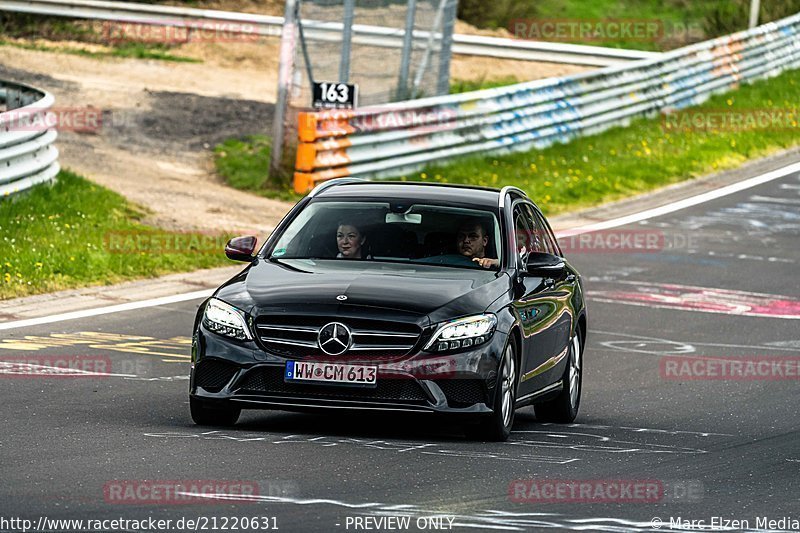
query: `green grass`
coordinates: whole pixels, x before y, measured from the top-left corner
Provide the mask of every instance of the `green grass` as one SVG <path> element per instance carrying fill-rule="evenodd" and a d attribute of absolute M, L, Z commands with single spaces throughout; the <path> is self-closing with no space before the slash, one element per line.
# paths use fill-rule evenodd
<path fill-rule="evenodd" d="M 706 37 L 705 20 L 715 5 L 710 1 L 686 2 L 682 0 L 636 0 L 632 1 L 606 0 L 593 0 L 589 2 L 578 0 L 545 0 L 536 2 L 537 17 L 544 19 L 556 19 L 601 21 L 607 19 L 621 19 L 659 23 L 659 34 L 655 39 L 644 34 L 633 38 L 612 38 L 586 41 L 572 40 L 573 43 L 631 49 L 648 50 L 666 50 L 701 40 Z M 601 31 L 606 28 L 601 25 Z"/>
<path fill-rule="evenodd" d="M 510 76 L 502 78 L 492 79 L 487 81 L 485 77 L 475 80 L 454 80 L 450 86 L 450 94 L 455 94 L 480 90 L 515 84 L 521 82 L 516 77 Z"/>
<path fill-rule="evenodd" d="M 69 171 L 61 171 L 55 184 L 38 186 L 27 192 L 0 200 L 0 299 L 4 299 L 84 286 L 108 284 L 138 278 L 153 277 L 169 273 L 232 264 L 224 255 L 223 248 L 227 235 L 213 236 L 165 231 L 141 223 L 143 212 L 116 193 L 92 183 Z"/>
<path fill-rule="evenodd" d="M 161 60 L 166 61 L 200 63 L 202 60 L 171 54 L 172 45 L 166 43 L 129 40 L 130 39 L 109 39 L 109 30 L 99 30 L 86 21 L 19 13 L 0 12 L 0 45 L 32 50 L 54 52 L 98 58 L 114 57 Z M 96 51 L 60 45 L 58 41 L 76 41 L 94 45 L 107 46 L 108 50 Z M 52 41 L 52 45 L 32 41 L 42 39 Z M 14 38 L 22 41 L 9 40 Z"/>
<path fill-rule="evenodd" d="M 216 146 L 214 152 L 214 160 L 217 173 L 232 187 L 272 198 L 289 201 L 298 201 L 303 195 L 297 195 L 289 185 L 281 187 L 269 179 L 269 163 L 272 143 L 270 138 L 264 135 L 253 135 L 243 138 L 229 139 Z"/>
<path fill-rule="evenodd" d="M 573 38 L 543 35 L 536 40 L 554 40 L 579 44 L 647 50 L 658 50 L 669 49 L 681 44 L 685 44 L 688 37 L 693 41 L 702 40 L 706 33 L 705 22 L 715 7 L 715 2 L 708 0 L 691 1 L 685 0 L 568 0 L 498 0 L 492 3 L 481 0 L 460 0 L 459 5 L 459 17 L 479 27 L 504 28 L 521 38 L 536 38 L 528 28 L 523 35 L 515 30 L 515 21 L 535 21 L 539 23 L 547 21 L 572 22 L 600 22 L 614 19 L 619 20 L 655 22 L 661 25 L 663 34 L 656 39 L 645 36 L 627 37 L 610 35 L 602 39 L 583 40 L 578 36 Z M 661 38 L 676 35 L 683 38 L 678 42 L 674 39 Z M 690 34 L 679 31 L 685 27 L 695 30 Z M 543 26 L 534 25 L 534 29 L 542 30 Z M 606 30 L 607 26 L 600 25 L 600 31 Z"/>
<path fill-rule="evenodd" d="M 167 61 L 194 63 L 203 63 L 198 59 L 175 55 L 168 52 L 169 46 L 162 44 L 129 42 L 116 44 L 108 55 L 115 57 L 133 58 L 142 59 L 153 59 Z"/>
<path fill-rule="evenodd" d="M 747 27 L 750 0 L 503 0 L 459 0 L 459 18 L 482 28 L 504 28 L 514 33 L 513 21 L 518 20 L 593 22 L 616 19 L 655 22 L 661 25 L 662 31 L 657 39 L 641 36 L 628 37 L 621 35 L 599 40 L 564 39 L 571 43 L 646 50 L 666 50 L 701 40 L 727 34 Z M 765 22 L 778 19 L 800 11 L 800 0 L 771 0 L 761 2 L 760 21 Z"/>
<path fill-rule="evenodd" d="M 115 57 L 145 59 L 151 59 L 177 62 L 200 63 L 200 60 L 175 55 L 168 53 L 168 46 L 161 44 L 119 43 L 107 51 L 95 51 L 59 46 L 50 46 L 38 44 L 16 42 L 0 39 L 0 46 L 9 46 L 23 49 L 41 51 L 64 53 L 89 57 Z"/>
<path fill-rule="evenodd" d="M 794 113 L 793 123 L 783 128 L 695 131 L 669 129 L 665 117 L 634 120 L 629 127 L 618 127 L 593 136 L 580 138 L 544 149 L 506 155 L 465 158 L 446 165 L 432 166 L 419 173 L 405 176 L 401 179 L 481 185 L 495 187 L 510 185 L 522 187 L 549 215 L 597 205 L 655 189 L 663 186 L 737 166 L 749 159 L 757 158 L 800 144 L 797 96 L 800 89 L 800 71 L 792 70 L 769 80 L 762 80 L 723 95 L 717 95 L 701 106 L 690 108 L 682 113 L 729 111 L 744 113 L 754 110 L 777 109 Z"/>

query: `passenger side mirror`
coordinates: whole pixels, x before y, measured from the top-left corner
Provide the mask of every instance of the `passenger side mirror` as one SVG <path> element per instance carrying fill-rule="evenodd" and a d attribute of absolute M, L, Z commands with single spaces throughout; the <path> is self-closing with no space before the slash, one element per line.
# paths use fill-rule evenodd
<path fill-rule="evenodd" d="M 235 261 L 251 262 L 254 258 L 254 254 L 256 246 L 257 240 L 256 236 L 238 236 L 228 241 L 225 247 L 225 253 L 228 258 Z"/>
<path fill-rule="evenodd" d="M 544 252 L 530 252 L 527 257 L 526 275 L 534 277 L 560 277 L 567 268 L 562 257 Z"/>

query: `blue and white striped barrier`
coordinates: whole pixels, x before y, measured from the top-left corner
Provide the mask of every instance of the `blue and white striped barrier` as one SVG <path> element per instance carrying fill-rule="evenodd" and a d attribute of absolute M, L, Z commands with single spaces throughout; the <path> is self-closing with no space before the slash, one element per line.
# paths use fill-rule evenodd
<path fill-rule="evenodd" d="M 784 70 L 800 67 L 800 14 L 731 35 L 688 46 L 651 58 L 570 76 L 540 80 L 487 90 L 401 102 L 349 111 L 300 112 L 298 127 L 299 138 L 294 177 L 295 191 L 306 192 L 322 180 L 347 176 L 374 178 L 396 176 L 419 169 L 427 164 L 471 154 L 499 153 L 540 148 L 628 123 L 634 117 L 649 116 L 698 104 L 713 94 L 725 91 L 740 83 L 777 75 Z"/>

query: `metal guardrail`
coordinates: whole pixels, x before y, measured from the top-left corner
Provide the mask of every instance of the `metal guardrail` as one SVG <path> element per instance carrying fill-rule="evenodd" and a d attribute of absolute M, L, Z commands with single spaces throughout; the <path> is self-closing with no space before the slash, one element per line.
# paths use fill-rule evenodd
<path fill-rule="evenodd" d="M 499 153 L 540 148 L 628 123 L 633 118 L 682 108 L 700 103 L 714 93 L 726 90 L 738 83 L 775 75 L 786 69 L 800 67 L 800 13 L 791 17 L 731 35 L 677 49 L 654 58 L 565 77 L 540 80 L 482 91 L 414 100 L 349 111 L 304 112 L 299 114 L 298 131 L 299 138 L 294 185 L 297 192 L 306 192 L 322 180 L 345 176 L 376 178 L 398 175 L 420 169 L 424 165 L 470 154 Z"/>
<path fill-rule="evenodd" d="M 59 173 L 58 151 L 53 145 L 57 135 L 55 130 L 46 126 L 52 122 L 47 115 L 54 102 L 53 96 L 46 92 L 28 86 L 0 80 L 0 102 L 6 109 L 0 113 L 0 198 L 29 188 L 37 184 L 52 180 Z"/>
<path fill-rule="evenodd" d="M 213 23 L 228 32 L 264 36 L 280 36 L 284 21 L 283 17 L 134 3 L 96 0 L 0 0 L 0 10 L 35 14 L 203 29 Z M 656 57 L 659 53 L 590 46 L 455 34 L 453 38 L 452 53 L 507 59 L 549 62 L 601 67 L 640 59 Z M 351 42 L 389 48 L 402 48 L 405 30 L 377 26 L 355 24 Z M 342 41 L 342 23 L 332 23 L 309 20 L 303 20 L 306 39 L 333 42 Z M 414 34 L 422 43 L 428 38 L 428 32 L 415 30 Z"/>

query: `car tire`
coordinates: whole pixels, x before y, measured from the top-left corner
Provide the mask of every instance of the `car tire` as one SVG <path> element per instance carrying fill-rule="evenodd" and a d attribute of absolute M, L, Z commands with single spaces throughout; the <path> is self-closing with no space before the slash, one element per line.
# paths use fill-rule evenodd
<path fill-rule="evenodd" d="M 468 437 L 475 440 L 503 442 L 508 439 L 514 422 L 516 397 L 518 381 L 516 349 L 515 341 L 511 337 L 504 350 L 499 368 L 495 396 L 493 404 L 493 413 L 482 420 L 476 425 L 465 426 L 465 431 Z"/>
<path fill-rule="evenodd" d="M 192 419 L 197 425 L 218 426 L 234 426 L 238 420 L 241 413 L 241 408 L 235 407 L 210 407 L 204 404 L 199 400 L 194 398 L 190 398 L 190 410 Z"/>
<path fill-rule="evenodd" d="M 582 369 L 583 361 L 581 332 L 577 329 L 570 343 L 568 361 L 562 379 L 562 389 L 557 397 L 551 400 L 534 405 L 535 412 L 537 420 L 544 422 L 565 423 L 572 423 L 577 416 L 582 390 Z"/>

